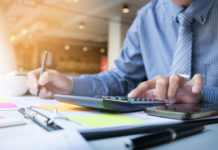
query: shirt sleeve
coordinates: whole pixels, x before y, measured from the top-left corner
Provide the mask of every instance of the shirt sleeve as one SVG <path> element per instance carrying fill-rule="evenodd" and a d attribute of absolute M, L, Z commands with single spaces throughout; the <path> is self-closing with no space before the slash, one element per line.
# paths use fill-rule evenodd
<path fill-rule="evenodd" d="M 146 79 L 145 72 L 145 70 L 142 58 L 140 44 L 140 40 L 138 34 L 138 29 L 139 31 L 138 25 L 140 21 L 140 18 L 139 13 L 131 26 L 128 31 L 119 57 L 116 59 L 115 64 L 116 67 L 108 71 L 103 72 L 98 74 L 90 75 L 83 75 L 79 77 L 73 77 L 73 85 L 74 85 L 72 93 L 74 95 L 88 96 L 99 95 L 125 95 L 138 85 L 140 82 Z"/>
<path fill-rule="evenodd" d="M 202 103 L 209 104 L 218 104 L 218 87 L 214 87 L 204 86 L 202 92 Z"/>

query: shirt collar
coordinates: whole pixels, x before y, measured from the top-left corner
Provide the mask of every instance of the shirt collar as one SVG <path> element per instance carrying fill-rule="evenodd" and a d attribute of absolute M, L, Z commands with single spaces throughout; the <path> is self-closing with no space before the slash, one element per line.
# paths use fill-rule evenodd
<path fill-rule="evenodd" d="M 176 4 L 170 0 L 168 0 L 169 6 L 169 7 L 173 20 L 176 20 L 177 15 L 181 12 L 182 12 L 184 8 Z"/>
<path fill-rule="evenodd" d="M 206 21 L 209 13 L 211 9 L 214 2 L 214 0 L 194 0 L 194 1 L 187 9 L 186 7 L 185 11 L 183 7 L 176 4 L 170 0 L 168 0 L 169 4 L 169 8 L 171 12 L 172 16 L 173 19 L 176 20 L 176 16 L 181 12 L 184 10 L 184 12 L 186 14 L 189 16 L 193 17 L 196 20 L 202 24 L 205 24 Z"/>

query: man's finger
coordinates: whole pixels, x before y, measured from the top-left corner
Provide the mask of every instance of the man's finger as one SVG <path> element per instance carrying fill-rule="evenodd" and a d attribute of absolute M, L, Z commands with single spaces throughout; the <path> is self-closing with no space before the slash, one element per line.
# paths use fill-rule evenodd
<path fill-rule="evenodd" d="M 42 87 L 40 91 L 39 97 L 43 99 L 53 98 L 54 95 L 55 94 L 44 87 Z"/>
<path fill-rule="evenodd" d="M 147 90 L 147 91 L 142 93 L 142 94 L 137 97 L 141 98 L 148 98 L 154 100 L 158 99 L 157 98 L 156 95 L 156 89 L 150 89 L 152 90 Z"/>
<path fill-rule="evenodd" d="M 29 81 L 28 82 L 29 84 L 28 85 L 32 87 L 37 88 L 38 86 L 38 82 L 40 71 L 39 69 L 32 71 L 27 74 L 28 79 Z"/>
<path fill-rule="evenodd" d="M 180 83 L 181 79 L 181 77 L 179 75 L 173 74 L 169 76 L 169 83 L 167 96 L 170 100 L 171 99 L 175 98 L 179 89 L 181 85 L 181 81 Z"/>
<path fill-rule="evenodd" d="M 157 100 L 165 100 L 167 95 L 168 85 L 168 77 L 166 77 L 158 76 L 160 77 L 156 79 L 156 92 Z"/>
<path fill-rule="evenodd" d="M 36 89 L 30 88 L 29 91 L 31 94 L 36 95 L 37 92 Z"/>
<path fill-rule="evenodd" d="M 39 84 L 42 86 L 46 85 L 46 84 L 55 79 L 57 75 L 56 72 L 50 70 L 45 72 L 44 72 L 40 78 L 39 80 Z"/>
<path fill-rule="evenodd" d="M 128 95 L 128 97 L 133 98 L 135 98 L 142 94 L 144 92 L 150 89 L 156 88 L 155 87 L 155 85 L 156 79 L 154 79 L 147 81 L 141 83 L 141 85 L 140 83 L 138 87 L 131 91 Z"/>
<path fill-rule="evenodd" d="M 196 94 L 200 93 L 203 87 L 203 79 L 202 75 L 198 74 L 194 75 L 194 77 L 192 78 L 193 82 L 192 91 L 195 95 Z"/>
<path fill-rule="evenodd" d="M 44 87 L 43 86 L 40 90 L 39 94 L 39 98 L 46 98 L 47 93 L 46 95 L 47 92 L 47 89 Z"/>

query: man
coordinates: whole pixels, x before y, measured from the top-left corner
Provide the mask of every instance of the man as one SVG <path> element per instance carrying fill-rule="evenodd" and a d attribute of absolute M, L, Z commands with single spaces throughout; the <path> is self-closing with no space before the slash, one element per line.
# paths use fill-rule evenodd
<path fill-rule="evenodd" d="M 78 77 L 69 78 L 53 70 L 47 70 L 39 80 L 39 69 L 33 71 L 28 74 L 28 79 L 27 83 L 32 94 L 36 94 L 37 89 L 39 85 L 43 86 L 40 92 L 40 98 L 47 98 L 52 97 L 54 93 L 82 95 L 90 96 L 97 95 L 127 95 L 132 98 L 139 97 L 151 97 L 160 100 L 164 100 L 169 103 L 197 103 L 202 100 L 205 103 L 218 103 L 218 88 L 215 87 L 218 86 L 218 32 L 217 28 L 218 16 L 218 2 L 215 0 L 153 0 L 146 6 L 139 10 L 136 18 L 128 31 L 120 56 L 115 62 L 116 68 L 110 70 L 105 72 L 94 75 L 85 75 Z"/>

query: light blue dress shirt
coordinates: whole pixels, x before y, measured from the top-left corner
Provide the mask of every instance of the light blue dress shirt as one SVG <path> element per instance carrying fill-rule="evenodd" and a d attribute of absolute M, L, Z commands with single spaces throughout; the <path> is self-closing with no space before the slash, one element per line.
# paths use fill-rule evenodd
<path fill-rule="evenodd" d="M 137 86 L 140 82 L 152 79 L 156 76 L 159 75 L 165 76 L 169 74 L 178 35 L 178 27 L 179 27 L 176 16 L 182 11 L 194 18 L 193 29 L 192 71 L 192 75 L 199 73 L 203 75 L 204 79 L 203 97 L 202 98 L 203 102 L 208 103 L 218 103 L 218 0 L 195 0 L 189 7 L 184 10 L 184 8 L 175 4 L 170 0 L 153 0 L 138 11 L 137 16 L 127 33 L 120 55 L 115 61 L 116 67 L 108 71 L 93 75 L 83 75 L 79 77 L 73 77 L 74 89 L 72 94 L 77 95 L 84 95 L 88 96 L 99 95 L 125 95 Z"/>

